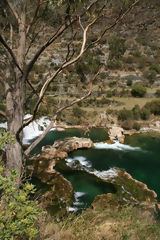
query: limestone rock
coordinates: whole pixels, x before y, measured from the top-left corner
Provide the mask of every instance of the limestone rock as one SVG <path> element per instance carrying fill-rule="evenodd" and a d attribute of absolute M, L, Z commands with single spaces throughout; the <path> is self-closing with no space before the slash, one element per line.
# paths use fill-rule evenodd
<path fill-rule="evenodd" d="M 111 141 L 113 141 L 117 140 L 121 143 L 125 143 L 124 142 L 125 137 L 123 133 L 124 133 L 124 132 L 123 128 L 117 126 L 113 126 L 110 130 L 109 128 L 109 137 Z"/>
<path fill-rule="evenodd" d="M 90 139 L 86 138 L 70 137 L 71 138 L 66 138 L 63 140 L 58 140 L 54 143 L 52 147 L 68 153 L 75 150 L 82 148 L 89 148 L 93 147 L 93 143 Z"/>

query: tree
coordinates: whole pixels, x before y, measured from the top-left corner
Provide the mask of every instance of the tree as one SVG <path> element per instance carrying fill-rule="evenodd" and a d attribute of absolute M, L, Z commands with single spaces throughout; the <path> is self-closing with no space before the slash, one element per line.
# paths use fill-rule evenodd
<path fill-rule="evenodd" d="M 146 93 L 146 88 L 140 84 L 136 84 L 132 87 L 131 94 L 135 97 L 143 97 Z"/>
<path fill-rule="evenodd" d="M 0 72 L 0 82 L 4 90 L 6 107 L 5 111 L 0 111 L 1 115 L 6 118 L 8 125 L 8 131 L 16 136 L 16 140 L 14 144 L 8 144 L 6 153 L 7 161 L 7 168 L 21 171 L 24 154 L 22 146 L 22 142 L 23 128 L 35 119 L 37 113 L 44 99 L 46 92 L 50 85 L 62 71 L 79 60 L 88 49 L 99 42 L 105 34 L 122 20 L 132 8 L 142 0 L 128 0 L 128 6 L 122 2 L 122 8 L 116 19 L 114 14 L 111 24 L 107 26 L 99 33 L 94 33 L 95 40 L 91 42 L 87 42 L 87 35 L 96 24 L 104 20 L 107 10 L 107 6 L 112 4 L 112 1 L 98 0 L 91 1 L 79 0 L 37 0 L 33 1 L 29 0 L 5 0 L 0 2 L 0 44 L 0 55 L 1 53 L 0 63 L 1 67 Z M 47 48 L 54 45 L 55 41 L 62 39 L 64 33 L 68 33 L 68 37 L 65 43 L 66 51 L 66 55 L 64 61 L 57 67 L 50 70 L 50 74 L 47 74 L 39 80 L 37 86 L 33 85 L 31 74 L 36 63 Z M 55 113 L 51 120 L 51 123 L 39 139 L 30 146 L 24 153 L 28 155 L 33 148 L 45 135 L 52 127 L 55 120 L 60 112 L 67 108 L 84 99 L 92 93 L 90 89 L 86 94 L 79 99 L 77 99 L 65 106 L 60 106 Z M 24 115 L 29 104 L 34 95 L 37 99 L 31 110 L 33 116 L 26 122 L 24 122 Z M 53 29 L 50 33 L 46 41 L 45 30 L 45 26 L 50 23 L 52 26 L 55 19 L 47 19 L 48 13 L 52 13 L 48 16 L 53 16 L 57 15 L 57 21 Z M 38 48 L 33 54 L 30 54 L 31 50 L 34 49 L 34 44 L 37 44 Z M 77 41 L 77 35 L 81 38 Z"/>

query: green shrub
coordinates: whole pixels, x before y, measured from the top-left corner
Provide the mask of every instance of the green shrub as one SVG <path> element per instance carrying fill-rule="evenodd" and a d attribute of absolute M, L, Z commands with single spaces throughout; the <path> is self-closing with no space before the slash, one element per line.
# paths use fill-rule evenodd
<path fill-rule="evenodd" d="M 146 70 L 143 75 L 145 76 L 143 77 L 146 77 L 149 81 L 152 85 L 153 84 L 157 74 L 155 70 L 151 69 L 147 70 Z"/>
<path fill-rule="evenodd" d="M 132 86 L 132 79 L 128 79 L 127 82 L 127 86 Z"/>
<path fill-rule="evenodd" d="M 130 110 L 128 110 L 124 108 L 118 112 L 118 120 L 126 121 L 125 120 L 133 119 L 133 112 Z"/>
<path fill-rule="evenodd" d="M 144 97 L 144 96 L 146 93 L 146 88 L 144 87 L 140 84 L 135 84 L 132 88 L 131 92 L 132 96 L 137 97 Z"/>
<path fill-rule="evenodd" d="M 73 108 L 73 113 L 75 117 L 79 118 L 83 116 L 84 114 L 84 112 L 80 107 L 76 106 Z"/>
<path fill-rule="evenodd" d="M 160 100 L 153 100 L 153 101 L 146 103 L 144 107 L 148 109 L 149 110 L 151 110 L 149 111 L 155 115 L 160 115 Z"/>
<path fill-rule="evenodd" d="M 137 122 L 134 122 L 133 125 L 133 129 L 137 130 L 138 132 L 140 130 L 141 126 L 141 124 Z"/>
<path fill-rule="evenodd" d="M 156 97 L 160 97 L 160 89 L 157 89 L 155 93 Z"/>
<path fill-rule="evenodd" d="M 111 88 L 115 86 L 116 85 L 116 81 L 110 81 L 109 84 L 110 89 Z"/>
<path fill-rule="evenodd" d="M 141 110 L 138 104 L 136 105 L 132 108 L 132 110 L 134 119 L 136 120 L 140 119 L 141 115 Z"/>
<path fill-rule="evenodd" d="M 150 110 L 145 107 L 144 106 L 141 110 L 141 119 L 144 120 L 148 120 L 149 119 L 151 114 Z"/>
<path fill-rule="evenodd" d="M 122 64 L 120 60 L 112 59 L 113 60 L 109 60 L 107 66 L 109 69 L 120 69 L 122 66 Z"/>
<path fill-rule="evenodd" d="M 38 202 L 30 200 L 30 195 L 35 193 L 35 189 L 33 185 L 27 182 L 21 184 L 18 188 L 17 183 L 19 180 L 19 174 L 14 170 L 9 171 L 0 165 L 0 239 L 9 240 L 13 240 L 28 239 L 30 240 L 36 237 L 39 231 L 35 223 L 38 218 L 38 215 L 41 211 L 39 207 Z M 8 132 L 6 133 L 0 133 L 0 149 L 2 149 L 6 144 L 15 142 L 14 136 Z"/>
<path fill-rule="evenodd" d="M 121 127 L 126 130 L 129 130 L 133 129 L 133 121 L 131 120 L 126 120 L 121 123 Z"/>
<path fill-rule="evenodd" d="M 120 59 L 124 54 L 126 50 L 125 41 L 126 40 L 118 37 L 114 37 L 109 43 L 109 59 Z"/>
<path fill-rule="evenodd" d="M 154 71 L 158 74 L 160 74 L 160 68 L 159 64 L 153 64 L 150 66 L 150 70 Z"/>
<path fill-rule="evenodd" d="M 106 93 L 106 96 L 109 98 L 111 98 L 113 95 L 112 91 L 108 90 Z"/>
<path fill-rule="evenodd" d="M 0 200 L 1 198 L 0 209 L 0 239 L 4 239 L 8 240 L 15 239 L 32 239 L 38 234 L 38 230 L 35 225 L 35 221 L 37 220 L 40 210 L 37 202 L 29 199 L 29 195 L 34 193 L 35 189 L 33 185 L 28 183 L 22 184 L 18 190 L 17 187 L 17 179 L 19 175 L 13 169 L 7 176 L 7 170 L 0 166 L 0 187 L 1 193 Z"/>

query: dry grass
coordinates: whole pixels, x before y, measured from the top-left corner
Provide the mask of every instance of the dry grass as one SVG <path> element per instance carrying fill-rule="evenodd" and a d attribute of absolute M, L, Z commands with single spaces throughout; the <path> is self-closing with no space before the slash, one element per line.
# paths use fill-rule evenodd
<path fill-rule="evenodd" d="M 41 226 L 41 239 L 52 240 L 160 240 L 160 223 L 158 223 L 148 211 L 142 211 L 135 207 L 130 206 L 126 206 L 120 210 L 108 208 L 96 210 L 88 209 L 79 215 L 74 215 L 72 214 L 65 218 L 59 223 L 55 223 L 53 219 L 47 224 L 46 223 Z"/>

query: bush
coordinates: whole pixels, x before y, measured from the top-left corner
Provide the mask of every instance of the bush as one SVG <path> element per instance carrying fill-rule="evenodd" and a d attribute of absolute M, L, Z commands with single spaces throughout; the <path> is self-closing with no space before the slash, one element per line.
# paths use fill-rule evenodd
<path fill-rule="evenodd" d="M 133 121 L 129 120 L 126 120 L 122 122 L 121 127 L 126 130 L 130 130 L 133 129 Z"/>
<path fill-rule="evenodd" d="M 137 130 L 138 131 L 139 131 L 141 127 L 140 123 L 136 122 L 134 122 L 133 125 L 133 129 Z"/>
<path fill-rule="evenodd" d="M 21 184 L 18 189 L 17 183 L 19 180 L 19 174 L 14 170 L 9 171 L 0 165 L 0 239 L 10 240 L 17 239 L 15 240 L 26 239 L 31 239 L 35 238 L 39 231 L 35 224 L 39 213 L 41 212 L 38 205 L 38 202 L 30 200 L 30 195 L 35 193 L 35 189 L 33 185 L 27 182 Z M 14 137 L 8 132 L 6 133 L 1 133 L 0 138 L 0 150 L 8 143 L 14 143 Z"/>
<path fill-rule="evenodd" d="M 124 108 L 123 109 L 119 111 L 118 116 L 118 120 L 126 121 L 125 120 L 133 119 L 133 112 L 130 110 L 128 110 Z"/>
<path fill-rule="evenodd" d="M 120 59 L 124 54 L 126 50 L 125 41 L 126 40 L 121 38 L 115 37 L 110 41 L 109 46 L 109 59 Z"/>
<path fill-rule="evenodd" d="M 35 225 L 35 221 L 37 220 L 38 213 L 41 213 L 37 202 L 29 200 L 29 195 L 34 193 L 35 189 L 33 185 L 28 183 L 22 184 L 18 190 L 17 187 L 17 181 L 18 175 L 15 170 L 11 170 L 9 176 L 6 176 L 7 170 L 0 166 L 0 189 L 2 193 L 0 199 L 1 199 L 0 210 L 0 239 L 4 239 L 8 240 L 13 239 L 32 239 L 38 234 L 38 230 Z"/>
<path fill-rule="evenodd" d="M 112 91 L 108 90 L 106 93 L 106 96 L 109 98 L 111 98 L 113 95 Z"/>
<path fill-rule="evenodd" d="M 156 97 L 160 97 L 160 89 L 157 89 L 155 93 Z"/>
<path fill-rule="evenodd" d="M 141 110 L 141 119 L 144 120 L 148 120 L 149 119 L 151 114 L 150 110 L 145 107 L 144 106 Z"/>
<path fill-rule="evenodd" d="M 80 107 L 76 106 L 73 108 L 73 113 L 75 117 L 79 118 L 83 116 L 84 114 L 84 112 Z"/>
<path fill-rule="evenodd" d="M 155 71 L 158 75 L 160 72 L 160 68 L 159 64 L 153 64 L 150 66 L 150 70 Z"/>
<path fill-rule="evenodd" d="M 148 109 L 149 110 L 151 110 L 149 111 L 155 115 L 160 115 L 160 100 L 153 100 L 153 101 L 146 103 L 144 107 Z"/>
<path fill-rule="evenodd" d="M 132 110 L 134 119 L 136 120 L 140 119 L 141 115 L 141 110 L 139 106 L 140 105 L 135 105 Z"/>
<path fill-rule="evenodd" d="M 132 88 L 131 92 L 132 96 L 137 97 L 144 97 L 144 96 L 146 93 L 146 88 L 139 84 L 135 84 Z"/>
<path fill-rule="evenodd" d="M 127 86 L 132 86 L 132 79 L 128 79 L 127 82 Z"/>

